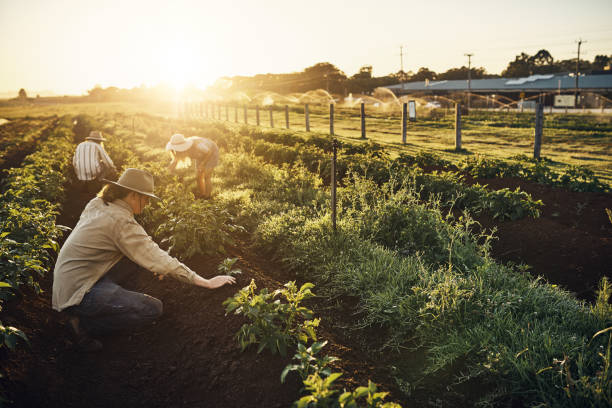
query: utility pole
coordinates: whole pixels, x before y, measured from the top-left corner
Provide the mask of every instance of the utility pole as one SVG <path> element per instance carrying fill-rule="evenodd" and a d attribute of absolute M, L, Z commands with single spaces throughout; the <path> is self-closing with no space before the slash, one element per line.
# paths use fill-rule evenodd
<path fill-rule="evenodd" d="M 400 79 L 402 82 L 402 89 L 405 89 L 405 76 L 403 62 L 403 46 L 400 46 L 400 56 L 401 74 L 402 78 Z"/>
<path fill-rule="evenodd" d="M 578 45 L 577 50 L 576 70 L 575 71 L 575 108 L 579 107 L 578 106 L 578 100 L 579 78 L 579 70 L 580 52 L 580 48 L 582 43 L 587 41 L 580 40 L 576 41 Z"/>
<path fill-rule="evenodd" d="M 469 112 L 470 106 L 471 86 L 471 57 L 475 54 L 469 53 L 463 54 L 468 57 L 468 89 L 467 106 Z"/>

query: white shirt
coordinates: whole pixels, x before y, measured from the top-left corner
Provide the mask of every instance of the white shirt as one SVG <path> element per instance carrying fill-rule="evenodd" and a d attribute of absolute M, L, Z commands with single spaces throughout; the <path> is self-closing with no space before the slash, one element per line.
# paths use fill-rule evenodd
<path fill-rule="evenodd" d="M 114 165 L 112 161 L 101 145 L 95 142 L 86 140 L 77 146 L 73 159 L 73 165 L 78 179 L 84 181 L 88 181 L 96 179 L 102 174 L 103 168 L 100 162 L 103 162 L 108 168 L 114 168 Z"/>

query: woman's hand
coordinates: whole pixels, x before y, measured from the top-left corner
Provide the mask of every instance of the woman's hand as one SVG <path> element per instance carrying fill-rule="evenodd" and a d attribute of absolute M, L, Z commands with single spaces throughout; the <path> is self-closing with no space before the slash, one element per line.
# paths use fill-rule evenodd
<path fill-rule="evenodd" d="M 214 277 L 210 279 L 205 279 L 199 276 L 198 275 L 193 284 L 210 289 L 215 289 L 223 286 L 227 284 L 235 284 L 236 281 L 234 277 L 227 275 L 220 275 Z"/>

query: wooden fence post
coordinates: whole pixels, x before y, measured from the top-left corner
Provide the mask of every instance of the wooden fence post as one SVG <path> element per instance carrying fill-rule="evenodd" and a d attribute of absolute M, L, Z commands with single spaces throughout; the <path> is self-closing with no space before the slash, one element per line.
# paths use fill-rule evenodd
<path fill-rule="evenodd" d="M 330 123 L 330 135 L 334 136 L 334 104 L 330 102 L 329 125 Z"/>
<path fill-rule="evenodd" d="M 221 120 L 221 105 L 219 104 L 217 104 L 218 114 L 217 116 L 218 120 Z"/>
<path fill-rule="evenodd" d="M 362 101 L 360 106 L 361 120 L 361 137 L 362 139 L 366 139 L 366 129 L 365 110 L 365 105 Z"/>
<path fill-rule="evenodd" d="M 402 144 L 406 144 L 407 129 L 408 115 L 407 105 L 408 105 L 405 101 L 402 106 Z"/>
<path fill-rule="evenodd" d="M 331 166 L 331 194 L 332 216 L 332 226 L 334 231 L 336 231 L 336 183 L 336 172 L 337 150 L 338 144 L 336 139 L 334 138 L 332 142 L 333 150 L 333 154 Z"/>
<path fill-rule="evenodd" d="M 456 140 L 455 151 L 461 151 L 462 146 L 461 145 L 461 104 L 457 103 L 455 106 L 455 120 Z"/>
<path fill-rule="evenodd" d="M 227 105 L 225 105 L 225 120 L 228 121 L 229 121 L 229 106 Z"/>
<path fill-rule="evenodd" d="M 201 117 L 205 116 L 203 114 L 203 102 L 200 102 L 199 107 L 200 113 L 200 117 Z"/>
<path fill-rule="evenodd" d="M 286 129 L 290 129 L 289 116 L 289 106 L 287 105 L 285 105 L 285 115 Z"/>
<path fill-rule="evenodd" d="M 247 105 L 244 105 L 244 123 L 247 124 L 248 124 L 248 109 Z"/>
<path fill-rule="evenodd" d="M 269 109 L 269 113 L 270 127 L 273 128 L 274 128 L 273 115 L 273 105 L 270 105 Z"/>
<path fill-rule="evenodd" d="M 536 104 L 535 127 L 534 153 L 534 159 L 540 159 L 541 145 L 542 141 L 543 121 L 543 104 Z"/>
<path fill-rule="evenodd" d="M 260 126 L 260 110 L 259 105 L 256 105 L 256 122 L 257 126 Z"/>
<path fill-rule="evenodd" d="M 305 104 L 305 126 L 306 132 L 310 132 L 310 128 L 309 113 L 309 105 L 307 104 Z"/>
<path fill-rule="evenodd" d="M 238 105 L 235 105 L 235 109 L 234 122 L 237 123 L 238 123 Z"/>

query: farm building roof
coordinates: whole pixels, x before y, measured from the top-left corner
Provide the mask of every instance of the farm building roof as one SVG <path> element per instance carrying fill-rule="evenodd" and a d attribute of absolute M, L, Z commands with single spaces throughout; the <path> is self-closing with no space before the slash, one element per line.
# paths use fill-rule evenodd
<path fill-rule="evenodd" d="M 528 77 L 518 78 L 471 79 L 471 92 L 548 92 L 560 90 L 565 91 L 573 91 L 575 87 L 575 76 L 566 74 L 550 74 L 546 75 L 533 75 Z M 431 92 L 442 91 L 446 92 L 461 91 L 468 91 L 468 80 L 450 80 L 409 82 L 385 87 L 397 94 L 413 92 Z M 612 91 L 612 74 L 579 75 L 579 89 L 591 91 L 608 92 Z"/>

